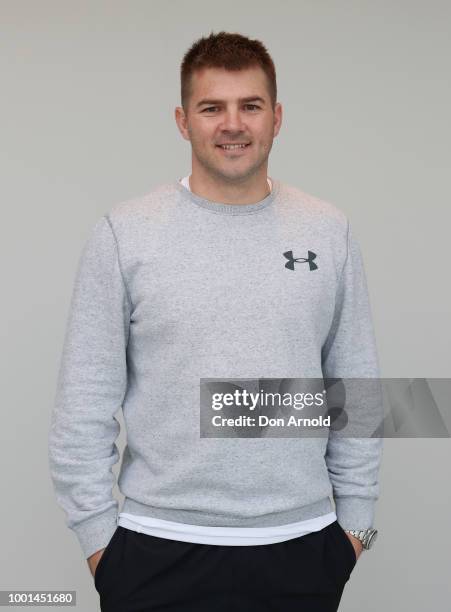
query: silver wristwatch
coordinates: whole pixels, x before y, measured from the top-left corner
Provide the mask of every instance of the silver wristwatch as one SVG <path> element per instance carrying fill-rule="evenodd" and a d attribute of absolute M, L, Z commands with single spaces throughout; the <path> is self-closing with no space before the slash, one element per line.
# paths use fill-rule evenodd
<path fill-rule="evenodd" d="M 376 529 L 369 528 L 364 530 L 349 530 L 345 529 L 344 531 L 352 535 L 361 541 L 364 549 L 368 550 L 373 546 L 376 539 L 378 533 Z"/>

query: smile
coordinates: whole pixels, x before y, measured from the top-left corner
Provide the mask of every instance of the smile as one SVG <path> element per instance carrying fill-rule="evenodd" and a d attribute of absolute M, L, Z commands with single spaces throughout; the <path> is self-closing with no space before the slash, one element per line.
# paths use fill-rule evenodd
<path fill-rule="evenodd" d="M 232 151 L 243 150 L 248 147 L 251 143 L 239 143 L 237 144 L 233 144 L 215 145 L 219 148 L 225 151 Z"/>

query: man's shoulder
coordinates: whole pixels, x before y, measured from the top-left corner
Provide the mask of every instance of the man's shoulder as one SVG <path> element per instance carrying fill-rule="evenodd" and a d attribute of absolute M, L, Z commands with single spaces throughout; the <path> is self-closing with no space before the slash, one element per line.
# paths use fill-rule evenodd
<path fill-rule="evenodd" d="M 132 221 L 139 221 L 147 217 L 151 212 L 153 216 L 168 207 L 168 202 L 178 194 L 173 181 L 172 182 L 159 183 L 143 193 L 114 203 L 105 214 L 109 217 L 112 222 L 121 223 L 126 223 Z"/>
<path fill-rule="evenodd" d="M 285 208 L 294 214 L 299 214 L 304 220 L 308 220 L 309 222 L 316 221 L 317 223 L 336 224 L 340 226 L 347 226 L 348 218 L 344 211 L 336 204 L 330 200 L 312 194 L 292 184 L 284 182 L 279 182 L 281 200 Z"/>

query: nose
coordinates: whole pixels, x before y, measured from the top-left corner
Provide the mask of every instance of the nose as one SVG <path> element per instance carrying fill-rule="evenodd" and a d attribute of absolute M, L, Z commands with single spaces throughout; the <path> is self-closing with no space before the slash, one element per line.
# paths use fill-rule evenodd
<path fill-rule="evenodd" d="M 224 118 L 221 126 L 222 130 L 230 132 L 239 132 L 243 131 L 244 127 L 241 115 L 238 108 L 229 108 L 224 114 Z"/>

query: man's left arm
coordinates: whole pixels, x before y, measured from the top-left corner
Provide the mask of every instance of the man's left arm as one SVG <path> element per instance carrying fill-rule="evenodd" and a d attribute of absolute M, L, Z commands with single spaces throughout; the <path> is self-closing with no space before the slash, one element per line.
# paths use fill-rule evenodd
<path fill-rule="evenodd" d="M 322 369 L 324 379 L 357 378 L 380 379 L 378 358 L 365 272 L 359 244 L 353 236 L 348 221 L 347 226 L 347 252 L 337 289 L 334 317 L 328 336 L 322 348 Z M 371 438 L 368 430 L 365 437 L 347 437 L 345 429 L 342 433 L 330 429 L 325 459 L 333 491 L 338 523 L 346 530 L 362 530 L 373 527 L 375 506 L 379 493 L 378 474 L 382 457 L 383 437 Z M 354 406 L 353 410 L 365 421 L 364 410 L 372 409 L 369 421 L 380 424 L 383 417 L 382 403 L 377 402 L 373 407 L 370 402 L 364 406 Z M 357 558 L 363 550 L 360 540 L 347 533 L 356 551 Z M 365 393 L 365 386 L 361 386 Z"/>

